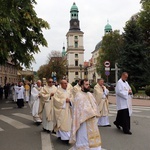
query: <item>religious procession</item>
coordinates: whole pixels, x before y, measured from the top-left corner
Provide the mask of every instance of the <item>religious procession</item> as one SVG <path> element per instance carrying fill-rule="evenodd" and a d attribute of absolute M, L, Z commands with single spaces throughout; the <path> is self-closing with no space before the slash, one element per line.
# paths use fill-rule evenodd
<path fill-rule="evenodd" d="M 48 134 L 55 134 L 59 140 L 67 142 L 67 144 L 71 144 L 73 146 L 68 150 L 102 150 L 102 145 L 103 139 L 101 139 L 100 131 L 100 127 L 111 127 L 109 119 L 109 89 L 105 86 L 104 79 L 101 78 L 97 80 L 97 83 L 91 91 L 91 88 L 88 79 L 78 79 L 75 86 L 71 85 L 66 78 L 61 79 L 60 83 L 58 83 L 51 78 L 43 81 L 37 79 L 37 82 L 31 84 L 30 82 L 26 81 L 13 84 L 8 84 L 4 86 L 5 99 L 10 98 L 14 101 L 19 109 L 24 107 L 24 103 L 29 105 L 33 121 L 37 126 L 41 126 L 41 131 L 42 131 Z M 128 74 L 127 72 L 123 72 L 121 76 L 116 85 L 116 101 L 117 111 L 116 120 L 113 122 L 117 129 L 121 131 L 125 134 L 131 135 L 132 133 L 130 130 L 130 117 L 132 113 L 132 96 L 133 96 L 131 88 L 127 82 Z"/>
<path fill-rule="evenodd" d="M 33 84 L 25 83 L 25 85 L 21 82 L 16 86 L 15 91 L 14 100 L 17 104 L 18 108 L 22 108 L 24 106 L 24 102 L 28 103 L 30 107 L 33 120 L 37 126 L 41 126 L 41 131 L 42 131 L 48 134 L 55 134 L 59 140 L 64 141 L 73 146 L 68 150 L 102 150 L 102 144 L 103 140 L 100 134 L 99 127 L 111 127 L 109 120 L 109 91 L 105 85 L 104 87 L 104 79 L 98 79 L 97 83 L 94 87 L 92 93 L 90 89 L 90 82 L 86 79 L 79 79 L 74 87 L 64 77 L 60 82 L 60 84 L 54 82 L 52 78 L 48 78 L 44 84 L 41 80 L 37 80 L 37 82 Z M 126 80 L 127 80 L 128 76 L 128 72 L 124 72 L 121 77 L 118 81 L 116 87 L 117 114 L 116 119 L 114 123 L 118 130 L 122 130 L 124 134 L 132 134 L 130 130 L 130 117 L 132 113 L 132 93 L 131 88 Z"/>

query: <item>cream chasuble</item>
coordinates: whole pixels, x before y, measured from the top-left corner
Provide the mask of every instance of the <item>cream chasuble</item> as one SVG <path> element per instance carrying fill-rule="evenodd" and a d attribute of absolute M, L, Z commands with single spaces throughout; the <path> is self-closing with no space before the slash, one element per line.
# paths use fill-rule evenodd
<path fill-rule="evenodd" d="M 73 95 L 75 98 L 76 93 L 82 90 L 81 89 L 81 88 L 78 84 L 74 86 L 73 89 Z"/>
<path fill-rule="evenodd" d="M 72 94 L 73 88 L 73 87 L 68 81 L 67 86 L 67 91 L 70 91 Z"/>
<path fill-rule="evenodd" d="M 56 125 L 54 129 L 57 133 L 57 131 L 66 132 L 70 132 L 71 128 L 72 120 L 72 112 L 71 108 L 73 99 L 73 96 L 70 90 L 66 90 L 61 88 L 58 88 L 58 89 L 54 96 L 54 113 L 55 117 Z M 69 98 L 71 102 L 70 103 L 66 103 L 66 98 Z"/>
<path fill-rule="evenodd" d="M 45 126 L 44 130 L 45 129 L 48 130 L 53 130 L 53 122 L 54 118 L 53 109 L 53 97 L 50 98 L 51 93 L 56 93 L 57 88 L 54 85 L 51 87 L 47 85 L 43 87 L 40 93 L 40 103 L 39 110 L 39 114 L 42 119 L 43 122 L 44 120 L 43 124 L 43 128 Z M 46 124 L 48 123 L 49 125 Z M 42 114 L 43 112 L 43 116 Z"/>
<path fill-rule="evenodd" d="M 73 120 L 71 132 L 71 135 L 69 143 L 74 144 L 76 144 L 69 150 L 101 150 L 101 139 L 99 131 L 97 124 L 98 117 L 100 117 L 100 114 L 97 107 L 96 101 L 92 94 L 89 92 L 86 93 L 81 91 L 77 93 L 74 100 L 73 113 Z"/>
<path fill-rule="evenodd" d="M 109 92 L 104 85 L 104 92 L 101 86 L 97 83 L 94 88 L 94 96 L 97 102 L 98 108 L 101 115 L 102 116 L 108 116 L 109 111 L 108 108 L 108 103 L 109 105 L 108 98 L 107 97 Z"/>

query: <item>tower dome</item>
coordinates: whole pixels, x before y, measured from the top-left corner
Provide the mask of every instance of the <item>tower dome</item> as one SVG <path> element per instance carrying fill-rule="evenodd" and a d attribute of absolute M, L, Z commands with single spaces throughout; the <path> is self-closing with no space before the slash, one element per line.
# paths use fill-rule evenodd
<path fill-rule="evenodd" d="M 76 2 L 74 2 L 70 10 L 70 12 L 75 11 L 79 12 L 78 11 L 78 8 L 75 3 Z"/>
<path fill-rule="evenodd" d="M 108 33 L 110 33 L 112 31 L 112 27 L 109 23 L 109 21 L 107 21 L 107 26 L 106 24 L 104 31 L 105 29 L 105 34 Z"/>

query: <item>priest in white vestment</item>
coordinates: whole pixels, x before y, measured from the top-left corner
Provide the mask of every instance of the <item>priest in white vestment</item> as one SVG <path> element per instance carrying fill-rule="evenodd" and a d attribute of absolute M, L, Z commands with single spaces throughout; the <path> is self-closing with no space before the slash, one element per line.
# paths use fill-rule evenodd
<path fill-rule="evenodd" d="M 25 90 L 23 84 L 23 82 L 19 82 L 18 86 L 16 90 L 17 98 L 17 104 L 18 108 L 20 108 L 24 107 L 24 98 Z"/>
<path fill-rule="evenodd" d="M 132 113 L 132 92 L 131 88 L 126 80 L 127 80 L 128 76 L 128 73 L 127 72 L 123 72 L 121 78 L 117 83 L 116 88 L 116 96 L 117 112 L 117 116 L 115 121 L 114 122 L 114 123 L 119 130 L 121 126 L 122 128 L 124 133 L 126 134 L 130 134 L 130 135 L 132 134 L 130 130 L 130 117 Z"/>
<path fill-rule="evenodd" d="M 67 81 L 67 90 L 71 91 L 72 93 L 73 91 L 73 87 L 69 82 L 67 78 L 62 78 Z M 61 88 L 61 85 L 60 86 Z"/>
<path fill-rule="evenodd" d="M 25 89 L 25 99 L 26 103 L 28 103 L 30 95 L 30 86 L 28 81 L 27 80 L 24 87 Z"/>
<path fill-rule="evenodd" d="M 18 87 L 16 82 L 13 87 L 14 93 L 13 98 L 14 102 L 17 102 L 17 96 L 16 92 Z"/>
<path fill-rule="evenodd" d="M 56 124 L 54 129 L 57 134 L 57 137 L 60 137 L 62 141 L 63 140 L 69 140 L 70 136 L 71 127 L 72 121 L 72 108 L 73 96 L 71 90 L 67 90 L 67 85 L 68 85 L 67 81 L 63 79 L 61 82 L 61 87 L 59 88 L 58 89 L 54 96 L 54 113 L 56 121 Z"/>
<path fill-rule="evenodd" d="M 30 105 L 33 118 L 34 122 L 38 123 L 36 124 L 38 125 L 42 122 L 41 118 L 40 118 L 38 113 L 39 109 L 40 99 L 40 93 L 42 89 L 41 83 L 41 79 L 40 81 L 39 79 L 34 87 L 32 87 L 31 92 L 31 97 L 29 101 L 29 105 Z"/>
<path fill-rule="evenodd" d="M 81 80 L 78 80 L 78 82 L 73 88 L 73 95 L 75 98 L 76 93 L 80 91 L 81 91 L 81 87 L 80 84 Z"/>
<path fill-rule="evenodd" d="M 77 93 L 74 100 L 73 111 L 73 120 L 71 132 L 71 136 L 69 142 L 70 143 L 75 145 L 69 150 L 101 150 L 101 138 L 97 124 L 97 121 L 100 116 L 100 114 L 98 110 L 96 101 L 94 97 L 89 91 L 89 84 L 88 80 L 84 79 L 85 80 L 81 80 L 81 91 Z"/>
<path fill-rule="evenodd" d="M 48 133 L 53 131 L 54 125 L 54 120 L 53 105 L 53 97 L 57 89 L 53 84 L 53 80 L 51 77 L 48 81 L 47 85 L 45 85 L 42 89 L 40 93 L 40 102 L 39 111 L 39 115 L 42 119 L 43 130 L 48 132 Z"/>
<path fill-rule="evenodd" d="M 101 126 L 108 127 L 106 126 L 110 127 L 111 126 L 109 122 L 109 106 L 108 97 L 109 91 L 104 85 L 104 80 L 102 79 L 98 79 L 98 81 L 94 88 L 94 95 L 97 102 L 99 113 L 100 111 L 101 116 L 98 121 L 98 125 Z"/>

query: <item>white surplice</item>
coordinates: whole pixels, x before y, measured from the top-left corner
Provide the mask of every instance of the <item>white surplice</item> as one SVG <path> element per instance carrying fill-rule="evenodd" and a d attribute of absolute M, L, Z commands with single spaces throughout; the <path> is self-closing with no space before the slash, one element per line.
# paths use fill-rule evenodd
<path fill-rule="evenodd" d="M 37 87 L 33 87 L 31 90 L 31 99 L 29 100 L 29 104 L 31 108 L 32 115 L 35 122 L 42 122 L 42 121 L 39 116 L 38 114 L 39 106 L 40 99 L 39 98 L 39 94 L 42 88 L 41 86 L 39 87 L 35 86 Z"/>
<path fill-rule="evenodd" d="M 132 89 L 131 88 L 126 80 L 124 83 L 122 79 L 121 79 L 117 82 L 116 89 L 116 96 L 117 110 L 120 110 L 128 108 L 129 110 L 129 114 L 131 117 L 132 111 L 132 95 L 130 95 L 129 96 L 128 91 Z"/>

